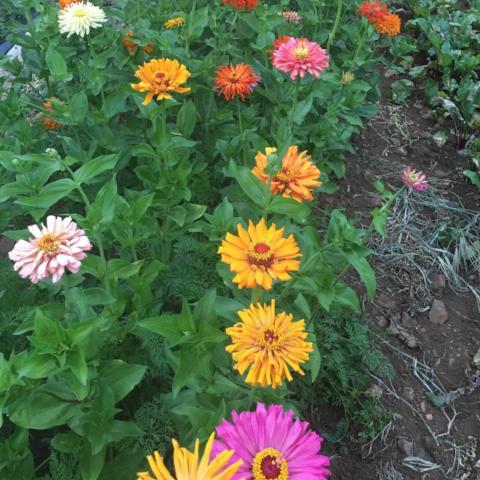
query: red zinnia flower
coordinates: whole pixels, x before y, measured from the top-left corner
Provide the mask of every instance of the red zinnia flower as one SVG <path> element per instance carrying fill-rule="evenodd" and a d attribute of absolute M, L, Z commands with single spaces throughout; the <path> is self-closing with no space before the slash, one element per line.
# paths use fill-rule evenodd
<path fill-rule="evenodd" d="M 251 66 L 247 64 L 239 64 L 233 65 L 228 65 L 220 66 L 216 71 L 215 85 L 214 90 L 218 91 L 219 95 L 224 95 L 226 100 L 231 100 L 238 96 L 243 101 L 246 94 L 251 95 L 254 87 L 258 85 L 260 78 L 253 70 Z"/>
<path fill-rule="evenodd" d="M 273 51 L 277 49 L 283 44 L 288 42 L 292 37 L 288 35 L 282 35 L 276 39 L 272 43 L 273 49 L 269 50 L 266 51 L 269 55 L 270 60 L 273 60 Z"/>
<path fill-rule="evenodd" d="M 258 0 L 222 0 L 223 5 L 225 5 L 230 4 L 234 9 L 239 10 L 245 10 L 245 7 L 250 11 L 258 5 Z"/>
<path fill-rule="evenodd" d="M 361 17 L 366 17 L 370 23 L 375 22 L 384 18 L 384 16 L 388 14 L 388 10 L 386 6 L 380 1 L 375 1 L 371 2 L 369 1 L 365 1 L 359 6 L 358 11 Z"/>

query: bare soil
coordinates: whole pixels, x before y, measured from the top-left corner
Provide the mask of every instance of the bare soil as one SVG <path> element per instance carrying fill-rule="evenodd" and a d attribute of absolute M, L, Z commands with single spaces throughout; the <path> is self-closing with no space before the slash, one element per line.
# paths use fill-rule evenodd
<path fill-rule="evenodd" d="M 375 478 L 388 480 L 423 479 L 480 480 L 480 402 L 479 373 L 471 361 L 480 347 L 480 312 L 473 295 L 453 292 L 441 274 L 433 278 L 432 298 L 443 302 L 449 318 L 442 323 L 433 323 L 429 318 L 430 305 L 421 312 L 408 284 L 417 280 L 412 273 L 398 271 L 388 276 L 388 268 L 382 264 L 382 257 L 372 257 L 378 279 L 378 295 L 374 303 L 365 303 L 365 318 L 378 338 L 379 348 L 388 356 L 396 371 L 394 382 L 372 379 L 372 385 L 377 384 L 381 402 L 391 419 L 391 423 L 375 441 L 366 445 L 351 444 L 334 446 L 332 463 L 332 480 L 371 480 Z M 466 159 L 459 155 L 453 143 L 438 147 L 431 137 L 440 129 L 431 111 L 423 105 L 420 95 L 401 107 L 390 105 L 387 96 L 389 80 L 384 80 L 384 94 L 380 101 L 381 114 L 374 118 L 354 141 L 356 153 L 347 159 L 346 176 L 339 191 L 323 200 L 331 207 L 344 206 L 349 216 L 365 226 L 370 223 L 370 212 L 382 199 L 372 194 L 374 181 L 379 178 L 393 189 L 397 189 L 402 166 L 409 165 L 424 171 L 443 196 L 470 209 L 479 210 L 480 200 L 479 191 L 464 178 L 462 171 L 468 167 Z M 428 387 L 435 383 L 443 385 L 445 391 L 449 392 L 470 385 L 474 386 L 443 409 L 435 406 L 427 397 Z M 397 177 L 381 174 L 385 163 L 400 166 Z M 479 271 L 461 273 L 477 289 L 480 283 Z M 331 418 L 332 412 L 321 409 L 318 417 Z M 424 372 L 427 380 L 421 382 L 418 377 Z M 404 460 L 409 457 L 417 460 Z"/>

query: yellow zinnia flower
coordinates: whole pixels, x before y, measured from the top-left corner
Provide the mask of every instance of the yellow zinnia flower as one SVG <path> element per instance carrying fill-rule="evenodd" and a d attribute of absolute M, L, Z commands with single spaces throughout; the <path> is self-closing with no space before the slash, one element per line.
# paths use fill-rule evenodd
<path fill-rule="evenodd" d="M 227 352 L 231 353 L 235 363 L 234 367 L 241 375 L 249 368 L 245 381 L 250 384 L 265 387 L 270 385 L 275 388 L 281 385 L 284 379 L 291 381 L 293 378 L 290 372 L 290 368 L 300 374 L 304 375 L 300 365 L 308 360 L 310 352 L 314 351 L 312 343 L 304 341 L 307 337 L 304 320 L 292 322 L 292 314 L 283 313 L 275 314 L 275 302 L 273 299 L 270 306 L 258 303 L 238 312 L 241 322 L 225 330 L 232 340 L 232 344 L 226 347 Z"/>
<path fill-rule="evenodd" d="M 299 153 L 297 146 L 290 146 L 282 160 L 282 165 L 279 172 L 272 177 L 270 185 L 271 192 L 274 194 L 281 194 L 285 197 L 292 198 L 300 202 L 313 200 L 312 188 L 322 186 L 318 180 L 320 177 L 320 170 L 311 162 L 311 158 L 306 151 Z M 251 171 L 263 184 L 268 184 L 269 176 L 266 170 L 268 163 L 268 156 L 276 152 L 276 148 L 271 147 L 267 147 L 264 154 L 259 151 L 255 157 L 256 165 Z"/>
<path fill-rule="evenodd" d="M 190 88 L 180 87 L 189 79 L 190 73 L 185 66 L 181 64 L 175 59 L 161 58 L 163 59 L 154 59 L 146 63 L 135 72 L 135 76 L 140 79 L 140 83 L 130 85 L 135 90 L 141 92 L 148 92 L 142 105 L 148 105 L 156 95 L 157 100 L 170 99 L 172 98 L 171 92 L 186 93 L 190 91 Z"/>
<path fill-rule="evenodd" d="M 197 439 L 195 443 L 195 448 L 193 452 L 181 447 L 176 440 L 172 441 L 174 449 L 174 457 L 173 461 L 175 470 L 175 478 L 170 474 L 165 465 L 163 459 L 157 451 L 147 457 L 148 462 L 155 477 L 152 477 L 149 472 L 141 472 L 137 473 L 137 480 L 190 480 L 194 479 L 203 480 L 230 480 L 244 461 L 239 460 L 227 467 L 228 462 L 234 454 L 234 450 L 225 450 L 220 453 L 210 461 L 210 457 L 215 436 L 212 432 L 205 447 L 203 455 L 199 459 L 199 440 Z"/>
<path fill-rule="evenodd" d="M 297 242 L 292 234 L 287 238 L 283 237 L 284 228 L 277 229 L 274 223 L 267 229 L 264 218 L 255 226 L 250 219 L 248 229 L 246 231 L 240 223 L 237 227 L 238 236 L 228 233 L 218 250 L 222 261 L 230 266 L 230 270 L 236 274 L 232 281 L 240 287 L 254 288 L 258 285 L 265 289 L 270 291 L 274 279 L 285 281 L 290 279 L 289 271 L 299 271 L 300 263 L 297 259 L 301 254 Z"/>
<path fill-rule="evenodd" d="M 175 27 L 182 26 L 185 24 L 185 19 L 182 17 L 175 17 L 164 22 L 164 24 L 167 29 L 171 29 Z"/>

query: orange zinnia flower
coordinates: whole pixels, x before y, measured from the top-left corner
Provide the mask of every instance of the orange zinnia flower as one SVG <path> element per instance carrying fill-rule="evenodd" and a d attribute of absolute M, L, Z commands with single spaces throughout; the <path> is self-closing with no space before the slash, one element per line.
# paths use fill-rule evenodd
<path fill-rule="evenodd" d="M 44 128 L 51 130 L 57 130 L 61 128 L 61 124 L 51 118 L 47 115 L 44 115 L 43 120 L 43 124 Z M 51 111 L 54 111 L 53 105 L 51 101 L 51 99 L 47 100 L 43 103 L 44 108 Z"/>
<path fill-rule="evenodd" d="M 258 5 L 258 0 L 222 0 L 223 5 L 225 5 L 230 4 L 234 9 L 239 10 L 244 10 L 246 6 L 249 12 L 250 11 Z"/>
<path fill-rule="evenodd" d="M 372 23 L 382 18 L 388 14 L 388 10 L 386 6 L 380 1 L 365 1 L 358 7 L 359 16 L 366 17 L 368 21 Z"/>
<path fill-rule="evenodd" d="M 62 9 L 73 3 L 76 3 L 82 0 L 58 0 L 58 5 L 60 9 Z"/>
<path fill-rule="evenodd" d="M 149 54 L 153 52 L 155 48 L 153 44 L 152 43 L 148 43 L 144 46 L 143 51 L 145 54 Z"/>
<path fill-rule="evenodd" d="M 154 59 L 146 63 L 135 72 L 135 76 L 141 81 L 137 84 L 130 84 L 133 89 L 140 92 L 148 92 L 142 105 L 148 105 L 156 95 L 157 100 L 170 99 L 172 98 L 171 92 L 186 93 L 192 89 L 185 87 L 180 87 L 189 79 L 190 73 L 185 66 L 181 64 L 175 59 L 161 58 L 163 59 Z"/>
<path fill-rule="evenodd" d="M 283 44 L 288 42 L 292 37 L 288 35 L 281 35 L 280 37 L 276 38 L 272 44 L 273 49 L 267 51 L 268 54 L 270 59 L 273 60 L 273 51 L 277 49 Z"/>
<path fill-rule="evenodd" d="M 374 22 L 373 25 L 375 29 L 379 34 L 389 36 L 396 36 L 400 33 L 401 27 L 401 19 L 397 14 L 389 13 Z"/>
<path fill-rule="evenodd" d="M 307 334 L 304 320 L 294 322 L 291 314 L 275 312 L 275 300 L 271 300 L 271 305 L 257 303 L 244 310 L 237 312 L 242 321 L 227 329 L 225 333 L 231 337 L 232 343 L 226 347 L 226 351 L 232 354 L 232 358 L 235 362 L 234 369 L 238 370 L 241 375 L 248 369 L 248 373 L 245 380 L 249 384 L 264 387 L 270 386 L 274 389 L 282 384 L 284 379 L 290 382 L 293 378 L 289 370 L 291 369 L 300 374 L 305 375 L 300 365 L 308 360 L 309 353 L 313 351 L 313 346 L 311 342 L 306 342 Z"/>
<path fill-rule="evenodd" d="M 253 70 L 249 64 L 239 64 L 231 65 L 220 66 L 216 71 L 215 85 L 214 90 L 218 91 L 219 95 L 223 94 L 227 101 L 236 98 L 237 96 L 243 101 L 246 94 L 251 95 L 254 87 L 258 85 L 260 78 Z"/>
<path fill-rule="evenodd" d="M 134 35 L 134 31 L 128 31 L 123 40 L 123 44 L 128 51 L 129 55 L 133 56 L 135 54 L 138 47 L 138 44 L 132 40 L 131 39 Z"/>
<path fill-rule="evenodd" d="M 292 198 L 300 202 L 313 200 L 312 189 L 321 186 L 321 182 L 317 181 L 320 177 L 320 170 L 311 162 L 311 158 L 306 151 L 299 153 L 297 146 L 290 146 L 282 160 L 282 165 L 278 173 L 273 176 L 270 183 L 270 189 L 273 194 L 281 194 L 285 197 Z M 268 164 L 268 156 L 276 151 L 276 148 L 267 147 L 265 153 L 259 151 L 255 157 L 256 165 L 251 171 L 263 184 L 268 184 L 269 178 L 269 174 L 265 171 Z"/>
<path fill-rule="evenodd" d="M 301 263 L 296 259 L 302 255 L 293 234 L 287 238 L 283 237 L 284 228 L 277 229 L 274 223 L 267 229 L 264 218 L 256 225 L 250 219 L 247 231 L 240 223 L 237 227 L 238 236 L 228 233 L 218 250 L 222 261 L 230 266 L 230 270 L 236 274 L 232 281 L 240 287 L 254 288 L 258 285 L 266 290 L 270 290 L 274 279 L 285 281 L 290 279 L 289 271 L 298 271 Z"/>

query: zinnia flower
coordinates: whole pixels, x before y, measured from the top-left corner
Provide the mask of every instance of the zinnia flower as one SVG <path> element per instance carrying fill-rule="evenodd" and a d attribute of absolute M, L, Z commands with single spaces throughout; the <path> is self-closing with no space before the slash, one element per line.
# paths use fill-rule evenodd
<path fill-rule="evenodd" d="M 171 92 L 184 93 L 190 92 L 191 88 L 181 87 L 188 79 L 190 74 L 186 67 L 175 59 L 161 58 L 163 59 L 154 59 L 146 63 L 135 72 L 135 76 L 141 80 L 138 84 L 130 84 L 133 89 L 140 92 L 148 92 L 144 100 L 143 105 L 148 105 L 156 95 L 157 100 L 170 99 L 172 98 Z"/>
<path fill-rule="evenodd" d="M 274 50 L 278 49 L 281 45 L 288 42 L 292 37 L 288 35 L 282 35 L 276 39 L 272 43 L 273 49 L 271 50 L 266 50 L 269 55 L 270 60 L 273 60 L 273 54 Z"/>
<path fill-rule="evenodd" d="M 90 32 L 90 28 L 94 29 L 100 27 L 102 23 L 107 21 L 104 11 L 100 8 L 87 1 L 81 1 L 79 2 L 71 3 L 60 11 L 58 19 L 59 28 L 61 33 L 67 33 L 67 38 L 74 34 L 76 34 L 82 37 Z"/>
<path fill-rule="evenodd" d="M 185 19 L 182 17 L 175 17 L 164 22 L 164 24 L 167 29 L 171 29 L 175 27 L 182 26 L 185 24 Z"/>
<path fill-rule="evenodd" d="M 33 284 L 51 277 L 54 284 L 58 282 L 64 274 L 66 269 L 72 273 L 78 273 L 82 261 L 86 256 L 85 252 L 90 250 L 92 246 L 83 230 L 79 229 L 71 217 L 62 218 L 48 215 L 46 225 L 32 225 L 27 228 L 34 237 L 28 241 L 20 240 L 15 244 L 13 249 L 9 253 L 9 258 L 14 262 L 14 269 L 19 272 L 21 278 L 29 278 Z"/>
<path fill-rule="evenodd" d="M 250 11 L 258 5 L 258 0 L 222 0 L 222 5 L 226 5 L 230 4 L 234 9 L 243 11 L 246 8 Z"/>
<path fill-rule="evenodd" d="M 396 14 L 391 13 L 387 13 L 387 14 L 373 22 L 373 25 L 375 29 L 379 34 L 393 37 L 399 35 L 401 28 L 401 21 L 400 17 Z"/>
<path fill-rule="evenodd" d="M 62 9 L 69 5 L 73 3 L 76 3 L 82 0 L 59 0 L 58 3 L 59 8 Z"/>
<path fill-rule="evenodd" d="M 261 403 L 257 403 L 256 412 L 232 412 L 232 424 L 225 419 L 216 429 L 218 437 L 213 446 L 213 453 L 220 452 L 226 448 L 235 450 L 231 462 L 241 458 L 244 462 L 232 480 L 325 480 L 330 473 L 327 468 L 330 462 L 328 457 L 320 454 L 323 438 L 311 430 L 308 422 L 303 422 L 299 419 L 294 419 L 293 411 L 285 411 L 281 405 L 272 405 L 267 408 Z"/>
<path fill-rule="evenodd" d="M 149 472 L 141 472 L 137 473 L 137 480 L 191 480 L 195 479 L 200 480 L 230 480 L 244 461 L 237 459 L 233 462 L 231 461 L 234 451 L 223 449 L 211 456 L 212 448 L 214 441 L 215 434 L 211 433 L 203 454 L 200 458 L 199 451 L 200 441 L 197 439 L 195 443 L 195 447 L 193 452 L 181 447 L 176 440 L 172 441 L 174 450 L 173 457 L 173 462 L 175 470 L 175 479 L 171 476 L 166 467 L 163 459 L 157 451 L 147 457 L 149 465 L 155 477 L 152 477 Z M 230 465 L 226 466 L 230 460 Z"/>
<path fill-rule="evenodd" d="M 277 229 L 274 223 L 267 229 L 264 218 L 255 226 L 250 219 L 247 231 L 239 223 L 237 227 L 238 236 L 228 233 L 218 250 L 222 261 L 230 266 L 230 270 L 236 274 L 232 281 L 238 284 L 239 288 L 253 288 L 258 285 L 267 290 L 271 289 L 273 280 L 277 279 L 285 281 L 290 279 L 289 271 L 299 271 L 300 263 L 297 259 L 301 254 L 297 242 L 292 234 L 287 238 L 283 237 L 284 228 Z"/>
<path fill-rule="evenodd" d="M 243 101 L 246 94 L 251 95 L 253 92 L 253 88 L 257 86 L 261 78 L 255 73 L 249 64 L 240 64 L 220 66 L 216 71 L 215 85 L 214 90 L 218 91 L 219 96 L 223 94 L 226 100 L 228 101 L 238 97 Z"/>
<path fill-rule="evenodd" d="M 135 54 L 138 47 L 138 46 L 139 45 L 130 38 L 134 36 L 134 31 L 129 31 L 125 36 L 122 43 L 123 43 L 124 47 L 128 50 L 129 55 L 133 56 Z"/>
<path fill-rule="evenodd" d="M 369 22 L 372 23 L 382 18 L 388 14 L 388 10 L 386 6 L 380 1 L 365 1 L 359 6 L 358 11 L 360 16 L 366 17 Z"/>
<path fill-rule="evenodd" d="M 51 130 L 56 130 L 61 128 L 61 124 L 51 118 L 47 115 L 44 115 L 43 120 L 43 124 L 44 128 Z M 53 111 L 53 105 L 51 101 L 52 100 L 46 100 L 43 104 L 43 105 L 45 109 Z"/>
<path fill-rule="evenodd" d="M 236 362 L 234 368 L 242 375 L 249 369 L 245 381 L 250 384 L 264 387 L 271 386 L 275 389 L 282 384 L 284 379 L 290 382 L 293 378 L 289 370 L 291 369 L 300 374 L 305 375 L 300 365 L 308 360 L 309 352 L 313 351 L 312 343 L 304 341 L 307 337 L 304 320 L 292 322 L 293 316 L 284 312 L 276 314 L 275 309 L 275 300 L 271 300 L 271 305 L 262 304 L 251 305 L 248 309 L 237 312 L 242 321 L 227 329 L 225 333 L 231 337 L 232 343 L 226 347 L 226 351 L 232 354 L 232 358 Z"/>
<path fill-rule="evenodd" d="M 402 179 L 405 185 L 412 189 L 419 191 L 425 191 L 429 186 L 429 185 L 426 179 L 426 175 L 423 172 L 414 170 L 411 166 L 408 166 L 403 169 Z"/>
<path fill-rule="evenodd" d="M 303 38 L 298 39 L 292 37 L 289 41 L 283 44 L 273 52 L 273 65 L 279 70 L 286 73 L 290 73 L 290 77 L 293 81 L 299 76 L 303 78 L 306 72 L 317 77 L 329 66 L 329 60 L 328 53 L 316 43 Z"/>
<path fill-rule="evenodd" d="M 295 11 L 287 11 L 283 12 L 280 12 L 279 15 L 283 17 L 287 22 L 292 23 L 299 24 L 303 19 L 303 17 Z"/>
<path fill-rule="evenodd" d="M 270 185 L 270 189 L 273 194 L 281 193 L 285 197 L 292 198 L 300 202 L 305 200 L 309 201 L 313 200 L 312 189 L 322 185 L 318 180 L 320 177 L 320 170 L 311 162 L 311 158 L 306 151 L 299 153 L 297 146 L 290 146 L 282 160 L 282 166 L 279 172 L 271 178 Z M 267 147 L 265 153 L 259 151 L 255 157 L 256 165 L 251 171 L 263 184 L 268 184 L 269 179 L 269 175 L 266 171 L 268 163 L 268 156 L 276 151 L 277 148 Z"/>

